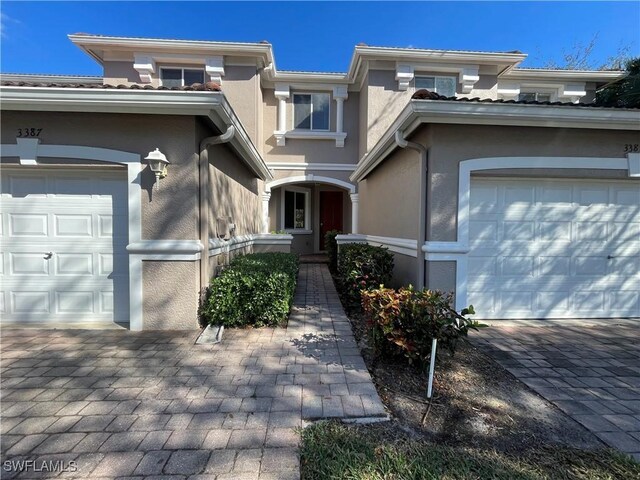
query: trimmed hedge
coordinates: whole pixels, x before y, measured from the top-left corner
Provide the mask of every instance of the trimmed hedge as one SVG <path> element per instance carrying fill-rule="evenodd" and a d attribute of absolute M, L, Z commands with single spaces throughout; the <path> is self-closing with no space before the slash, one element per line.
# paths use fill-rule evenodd
<path fill-rule="evenodd" d="M 222 325 L 226 327 L 276 325 L 286 319 L 292 305 L 295 291 L 299 264 L 297 255 L 286 253 L 258 253 L 235 257 L 228 266 L 219 276 L 212 279 L 200 312 L 204 324 Z"/>
<path fill-rule="evenodd" d="M 331 230 L 325 233 L 325 249 L 326 249 L 329 261 L 329 268 L 333 274 L 337 273 L 338 250 L 337 245 L 336 236 L 342 233 L 337 230 Z"/>
<path fill-rule="evenodd" d="M 486 326 L 466 317 L 475 314 L 473 306 L 467 307 L 459 313 L 454 309 L 452 294 L 428 290 L 416 290 L 411 287 L 398 289 L 380 288 L 362 292 L 362 303 L 377 354 L 383 353 L 404 355 L 410 363 L 426 368 L 430 357 L 432 339 L 437 339 L 440 346 L 454 353 L 459 339 L 468 335 L 469 330 L 474 330 Z"/>
<path fill-rule="evenodd" d="M 386 248 L 369 245 L 365 243 L 348 243 L 340 246 L 338 257 L 338 277 L 345 297 L 350 307 L 360 308 L 362 290 L 368 290 L 379 287 L 391 281 L 394 264 L 393 256 Z"/>

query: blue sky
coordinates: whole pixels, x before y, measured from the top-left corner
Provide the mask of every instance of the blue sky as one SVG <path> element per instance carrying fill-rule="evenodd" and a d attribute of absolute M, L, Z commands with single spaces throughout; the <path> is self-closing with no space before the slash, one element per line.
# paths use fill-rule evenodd
<path fill-rule="evenodd" d="M 597 45 L 592 56 L 594 63 L 602 63 L 622 45 L 631 46 L 631 55 L 640 56 L 640 2 L 416 2 L 412 3 L 388 2 L 239 2 L 233 3 L 205 2 L 25 2 L 1 1 L 2 20 L 0 70 L 4 72 L 77 74 L 98 75 L 102 72 L 96 63 L 67 40 L 66 34 L 81 32 L 111 35 L 230 41 L 269 41 L 273 43 L 278 69 L 346 71 L 355 44 L 363 41 L 368 45 L 497 51 L 520 50 L 530 55 L 523 66 L 541 66 L 548 60 L 561 60 L 563 50 L 569 52 L 576 43 L 588 43 L 597 35 Z"/>

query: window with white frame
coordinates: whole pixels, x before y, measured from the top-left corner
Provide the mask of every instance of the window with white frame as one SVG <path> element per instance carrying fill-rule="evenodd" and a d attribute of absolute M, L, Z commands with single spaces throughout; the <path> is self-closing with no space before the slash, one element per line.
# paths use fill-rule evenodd
<path fill-rule="evenodd" d="M 520 101 L 527 101 L 546 102 L 550 102 L 552 97 L 551 93 L 537 92 L 523 92 L 519 94 L 518 99 Z"/>
<path fill-rule="evenodd" d="M 204 70 L 188 68 L 161 68 L 160 72 L 161 84 L 166 87 L 176 87 L 189 86 L 196 83 L 204 84 Z"/>
<path fill-rule="evenodd" d="M 289 187 L 283 190 L 283 228 L 288 231 L 306 231 L 310 230 L 310 192 L 306 189 Z"/>
<path fill-rule="evenodd" d="M 449 97 L 455 96 L 456 90 L 456 77 L 440 76 L 415 76 L 415 86 L 416 90 L 422 89 L 426 89 L 437 94 Z"/>
<path fill-rule="evenodd" d="M 329 131 L 330 105 L 330 97 L 329 93 L 312 93 L 310 94 L 293 94 L 293 99 L 294 115 L 293 113 L 294 128 L 302 130 L 312 130 Z"/>

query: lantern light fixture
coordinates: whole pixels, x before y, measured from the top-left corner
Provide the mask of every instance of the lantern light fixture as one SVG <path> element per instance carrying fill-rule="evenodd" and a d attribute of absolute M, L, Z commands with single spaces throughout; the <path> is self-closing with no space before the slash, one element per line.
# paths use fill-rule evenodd
<path fill-rule="evenodd" d="M 164 154 L 157 148 L 155 150 L 150 152 L 145 159 L 149 165 L 151 171 L 155 174 L 156 180 L 156 184 L 159 189 L 159 181 L 167 176 L 167 167 L 170 163 Z"/>

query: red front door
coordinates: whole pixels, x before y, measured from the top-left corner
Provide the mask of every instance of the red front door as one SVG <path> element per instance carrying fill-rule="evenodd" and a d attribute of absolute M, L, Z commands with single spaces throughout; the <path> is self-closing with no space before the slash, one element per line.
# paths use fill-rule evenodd
<path fill-rule="evenodd" d="M 325 236 L 326 232 L 333 230 L 343 231 L 343 193 L 339 191 L 320 191 L 320 250 L 325 250 Z"/>

